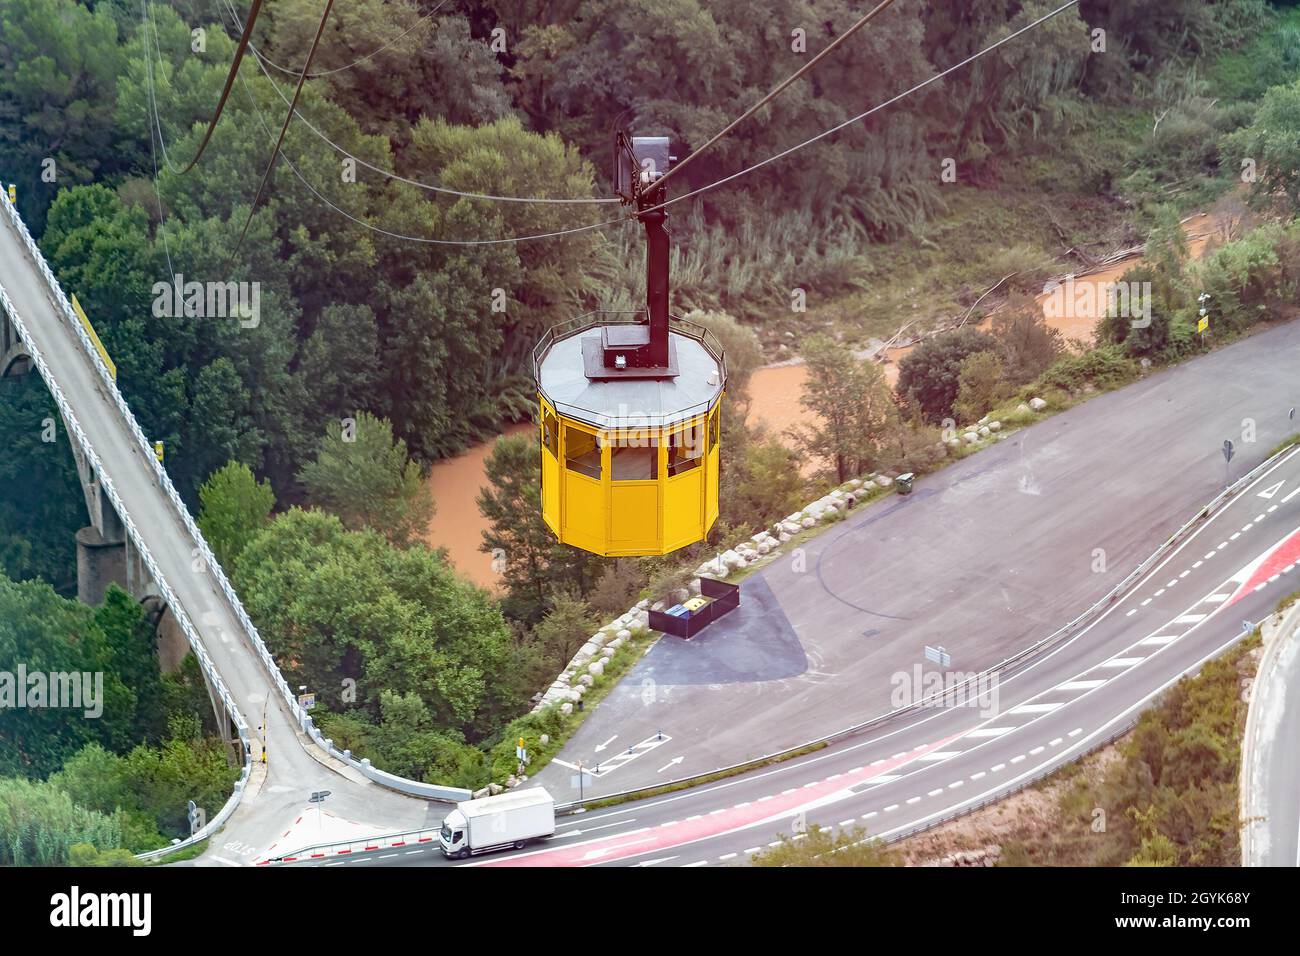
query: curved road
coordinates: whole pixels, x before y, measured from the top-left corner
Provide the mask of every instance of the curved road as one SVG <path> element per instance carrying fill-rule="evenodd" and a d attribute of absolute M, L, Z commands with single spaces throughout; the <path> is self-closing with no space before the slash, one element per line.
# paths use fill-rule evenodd
<path fill-rule="evenodd" d="M 777 766 L 683 792 L 561 818 L 556 837 L 531 849 L 450 864 L 434 846 L 404 847 L 293 864 L 324 866 L 409 865 L 532 866 L 640 865 L 696 866 L 733 863 L 807 825 L 861 828 L 883 839 L 897 838 L 1029 784 L 1128 728 L 1142 707 L 1178 679 L 1233 644 L 1300 582 L 1300 451 L 1288 453 L 1175 549 L 1097 620 L 1058 647 L 1004 677 L 982 697 L 911 715 L 886 728 Z"/>
<path fill-rule="evenodd" d="M 1053 416 L 920 480 L 910 498 L 892 496 L 868 506 L 744 580 L 741 607 L 689 642 L 661 639 L 589 716 L 555 761 L 536 777 L 562 800 L 575 799 L 572 765 L 603 766 L 586 795 L 624 791 L 747 761 L 822 737 L 895 709 L 892 676 L 922 661 L 924 646 L 943 646 L 958 671 L 982 671 L 1049 635 L 1106 594 L 1225 485 L 1224 439 L 1236 444 L 1230 475 L 1235 479 L 1265 460 L 1274 445 L 1299 427 L 1287 414 L 1300 400 L 1295 360 L 1300 353 L 1300 322 L 1271 329 Z M 661 732 L 669 741 L 644 746 Z"/>

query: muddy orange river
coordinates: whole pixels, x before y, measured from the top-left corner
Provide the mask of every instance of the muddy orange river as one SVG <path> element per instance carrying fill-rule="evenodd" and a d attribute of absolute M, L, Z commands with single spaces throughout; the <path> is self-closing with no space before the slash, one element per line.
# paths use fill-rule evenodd
<path fill-rule="evenodd" d="M 491 556 L 478 551 L 485 523 L 475 501 L 485 481 L 483 466 L 494 442 L 485 442 L 459 456 L 434 464 L 430 478 L 438 510 L 425 538 L 429 544 L 446 548 L 453 565 L 477 584 L 494 588 L 499 585 L 499 576 L 491 568 Z M 799 363 L 762 367 L 753 374 L 750 387 L 751 402 L 748 420 L 751 425 L 762 425 L 769 433 L 781 435 L 807 417 L 799 402 L 807 368 Z M 1090 301 L 1097 305 L 1093 310 L 1074 308 L 1069 316 L 1060 316 L 1047 307 L 1047 294 L 1038 297 L 1050 325 L 1059 328 L 1067 338 L 1090 341 L 1102 306 L 1108 301 L 1103 289 L 1141 261 L 1131 257 L 1106 269 L 1074 279 L 1075 302 Z M 1191 258 L 1198 258 L 1204 250 L 1210 225 L 1209 216 L 1201 215 L 1185 221 Z M 911 347 L 889 349 L 884 367 L 887 379 L 892 385 L 897 377 L 897 362 Z M 528 424 L 511 427 L 505 434 L 523 433 L 532 429 Z"/>

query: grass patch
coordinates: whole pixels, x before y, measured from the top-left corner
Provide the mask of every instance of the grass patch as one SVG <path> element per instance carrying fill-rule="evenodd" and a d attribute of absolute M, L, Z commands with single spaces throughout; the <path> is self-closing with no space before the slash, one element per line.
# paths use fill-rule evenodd
<path fill-rule="evenodd" d="M 604 673 L 594 681 L 583 698 L 583 710 L 575 705 L 570 715 L 562 714 L 560 703 L 551 704 L 536 713 L 530 713 L 511 722 L 504 731 L 502 739 L 489 753 L 492 781 L 500 783 L 517 772 L 516 746 L 518 739 L 523 739 L 529 755 L 526 772 L 529 777 L 535 776 L 561 751 L 586 718 L 644 655 L 661 635 L 643 628 L 632 628 L 630 639 L 616 650 L 606 662 Z M 544 735 L 547 743 L 541 743 Z"/>
<path fill-rule="evenodd" d="M 1300 433 L 1295 433 L 1277 443 L 1270 452 L 1269 458 L 1300 443 Z"/>
<path fill-rule="evenodd" d="M 166 865 L 195 859 L 201 856 L 208 848 L 210 840 L 205 839 L 187 847 L 153 860 L 145 861 L 145 865 L 153 866 Z"/>

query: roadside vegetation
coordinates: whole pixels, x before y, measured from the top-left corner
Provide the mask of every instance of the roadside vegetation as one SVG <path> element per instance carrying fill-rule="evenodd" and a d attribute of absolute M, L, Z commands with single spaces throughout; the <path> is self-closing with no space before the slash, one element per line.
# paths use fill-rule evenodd
<path fill-rule="evenodd" d="M 1180 680 L 1155 706 L 1143 712 L 1134 730 L 1117 745 L 1121 759 L 1112 763 L 1098 780 L 1079 774 L 1079 763 L 1071 764 L 1041 786 L 1060 779 L 1065 783 L 1059 800 L 1060 826 L 1050 834 L 1008 843 L 1003 848 L 1001 865 L 1144 866 L 1239 866 L 1239 770 L 1241 741 L 1246 719 L 1249 681 L 1253 677 L 1259 640 L 1256 634 L 1205 666 L 1198 675 Z"/>
<path fill-rule="evenodd" d="M 1072 762 L 1028 789 L 933 830 L 885 846 L 861 829 L 827 830 L 815 827 L 796 837 L 782 836 L 779 846 L 755 854 L 750 862 L 759 866 L 895 866 L 919 864 L 965 866 L 1240 866 L 1238 785 L 1241 741 L 1246 719 L 1248 690 L 1256 667 L 1260 645 L 1257 633 L 1206 665 L 1197 675 L 1182 679 L 1141 715 L 1135 728 L 1108 747 Z"/>

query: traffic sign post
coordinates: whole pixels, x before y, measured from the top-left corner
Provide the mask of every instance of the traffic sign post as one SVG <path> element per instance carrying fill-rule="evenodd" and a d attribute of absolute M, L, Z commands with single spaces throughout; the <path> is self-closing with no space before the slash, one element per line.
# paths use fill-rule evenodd
<path fill-rule="evenodd" d="M 1234 455 L 1234 446 L 1232 440 L 1225 440 L 1223 444 L 1222 452 L 1225 459 L 1225 485 L 1230 483 L 1230 463 Z"/>
<path fill-rule="evenodd" d="M 331 791 L 327 790 L 313 792 L 310 797 L 309 802 L 316 805 L 318 812 L 318 836 L 322 831 L 323 827 L 321 815 L 322 806 L 326 798 L 331 795 Z"/>
<path fill-rule="evenodd" d="M 942 646 L 936 647 L 932 647 L 925 645 L 924 652 L 926 659 L 939 665 L 946 668 L 951 666 L 951 656 Z"/>

